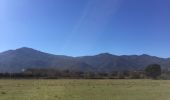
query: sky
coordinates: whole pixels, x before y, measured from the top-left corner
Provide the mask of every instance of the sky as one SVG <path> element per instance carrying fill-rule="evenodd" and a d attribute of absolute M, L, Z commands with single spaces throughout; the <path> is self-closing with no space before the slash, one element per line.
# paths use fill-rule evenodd
<path fill-rule="evenodd" d="M 80 56 L 89 55 L 93 55 L 106 52 L 118 55 L 134 55 L 147 54 L 162 57 L 170 57 L 170 0 L 0 0 L 0 52 L 11 49 L 14 49 L 22 47 L 28 47 L 32 48 L 46 52 L 58 55 Z"/>

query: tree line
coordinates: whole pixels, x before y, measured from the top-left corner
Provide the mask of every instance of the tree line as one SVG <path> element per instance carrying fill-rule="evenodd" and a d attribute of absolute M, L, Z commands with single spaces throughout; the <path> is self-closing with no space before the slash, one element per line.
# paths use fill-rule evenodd
<path fill-rule="evenodd" d="M 152 64 L 150 65 L 149 65 L 143 70 L 130 71 L 126 70 L 122 71 L 113 71 L 108 73 L 104 72 L 86 72 L 76 71 L 64 70 L 52 69 L 34 68 L 26 69 L 23 71 L 19 73 L 0 73 L 0 78 L 10 78 L 14 79 L 16 78 L 33 79 L 31 78 L 38 79 L 142 79 L 146 78 L 159 79 L 168 79 L 170 76 L 170 74 L 168 70 L 162 70 L 160 65 L 156 64 Z"/>

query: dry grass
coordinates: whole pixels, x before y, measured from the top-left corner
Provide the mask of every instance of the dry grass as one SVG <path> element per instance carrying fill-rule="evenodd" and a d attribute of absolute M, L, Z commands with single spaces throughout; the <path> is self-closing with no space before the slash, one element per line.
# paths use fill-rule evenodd
<path fill-rule="evenodd" d="M 0 80 L 0 100 L 170 100 L 170 81 L 162 80 Z"/>

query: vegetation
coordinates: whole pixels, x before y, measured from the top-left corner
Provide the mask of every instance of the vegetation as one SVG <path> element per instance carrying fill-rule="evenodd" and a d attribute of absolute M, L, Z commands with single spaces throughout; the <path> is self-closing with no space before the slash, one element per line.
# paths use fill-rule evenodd
<path fill-rule="evenodd" d="M 147 76 L 152 78 L 155 79 L 159 76 L 161 75 L 161 66 L 157 64 L 152 64 L 148 66 L 145 68 L 145 71 Z"/>
<path fill-rule="evenodd" d="M 141 79 L 145 78 L 145 75 L 143 71 L 114 71 L 110 73 L 100 72 L 85 72 L 75 71 L 65 70 L 49 69 L 28 69 L 23 72 L 19 73 L 2 73 L 0 74 L 0 78 L 4 79 L 7 78 L 14 78 L 19 79 L 17 78 L 27 79 L 31 79 L 29 78 L 34 79 Z"/>
<path fill-rule="evenodd" d="M 170 92 L 170 81 L 164 80 L 74 80 L 76 79 L 68 80 L 46 80 L 36 80 L 30 79 L 32 80 L 0 80 L 0 87 L 1 85 L 0 92 L 0 100 L 169 100 L 170 96 L 169 94 Z"/>
<path fill-rule="evenodd" d="M 148 78 L 155 79 L 162 79 L 166 80 L 170 79 L 170 70 L 168 69 L 161 69 L 161 66 L 157 64 L 151 64 L 153 65 L 149 65 L 144 69 L 146 70 L 132 70 L 116 71 L 112 71 L 107 73 L 105 72 L 98 72 L 88 71 L 88 72 L 69 70 L 62 70 L 51 68 L 36 68 L 26 69 L 19 73 L 0 73 L 0 79 L 36 79 L 150 79 Z"/>
<path fill-rule="evenodd" d="M 157 78 L 161 75 L 159 78 L 166 79 L 170 76 L 169 71 L 164 70 L 162 74 L 162 76 L 161 74 L 161 66 L 157 64 L 154 64 L 147 66 L 143 72 L 143 70 L 133 71 L 113 71 L 108 73 L 102 72 L 93 72 L 89 71 L 87 72 L 79 71 L 67 70 L 49 69 L 41 68 L 37 69 L 33 68 L 31 69 L 27 69 L 20 73 L 2 73 L 0 74 L 0 78 L 21 78 L 25 79 L 29 78 L 36 79 L 138 79 L 151 78 L 155 79 Z"/>
<path fill-rule="evenodd" d="M 159 77 L 161 79 L 170 79 L 170 73 L 168 69 L 161 70 L 161 66 L 156 64 L 151 65 L 147 66 L 145 70 L 131 71 L 113 71 L 109 73 L 101 72 L 86 72 L 66 70 L 50 69 L 41 68 L 37 69 L 33 68 L 34 69 L 27 69 L 20 73 L 1 73 L 0 76 L 1 80 L 0 81 L 0 100 L 11 100 L 9 99 L 16 100 L 153 100 L 169 100 L 170 96 L 169 97 L 170 89 L 170 81 L 164 80 L 149 80 L 146 78 L 153 78 L 155 79 Z M 133 80 L 137 78 L 139 80 Z"/>

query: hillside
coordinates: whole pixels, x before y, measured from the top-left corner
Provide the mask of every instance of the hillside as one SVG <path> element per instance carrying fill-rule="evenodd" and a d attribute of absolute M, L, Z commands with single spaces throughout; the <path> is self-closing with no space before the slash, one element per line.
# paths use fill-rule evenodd
<path fill-rule="evenodd" d="M 86 71 L 107 72 L 123 70 L 139 70 L 150 64 L 156 63 L 161 65 L 164 68 L 169 68 L 170 63 L 170 59 L 161 58 L 153 56 L 145 55 L 124 55 L 120 56 L 114 55 L 108 53 L 104 53 L 92 56 L 73 57 L 60 55 L 55 55 L 42 52 L 31 48 L 24 47 L 15 50 L 11 50 L 0 53 L 0 72 L 19 72 L 23 70 L 23 69 L 32 68 L 56 68 L 62 70 L 69 69 L 67 70 L 82 71 Z"/>

